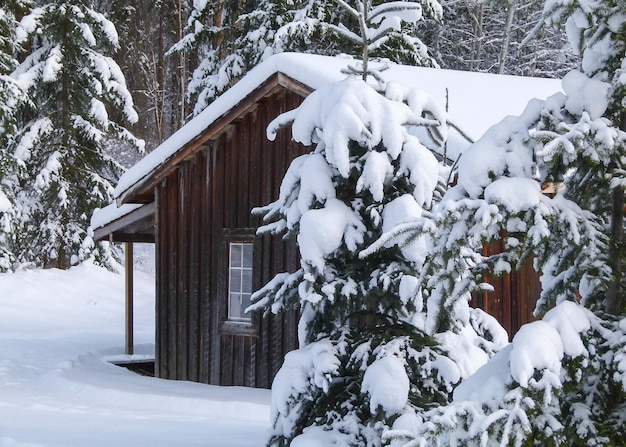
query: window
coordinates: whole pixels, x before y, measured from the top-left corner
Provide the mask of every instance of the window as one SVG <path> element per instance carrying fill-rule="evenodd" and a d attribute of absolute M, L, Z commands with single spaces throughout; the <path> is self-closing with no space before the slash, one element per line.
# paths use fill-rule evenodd
<path fill-rule="evenodd" d="M 249 313 L 245 313 L 245 309 L 250 305 L 250 300 L 252 292 L 252 284 L 253 244 L 248 242 L 229 242 L 229 271 L 228 294 L 229 298 L 228 315 L 228 320 L 233 321 L 246 322 L 250 322 L 251 318 Z"/>

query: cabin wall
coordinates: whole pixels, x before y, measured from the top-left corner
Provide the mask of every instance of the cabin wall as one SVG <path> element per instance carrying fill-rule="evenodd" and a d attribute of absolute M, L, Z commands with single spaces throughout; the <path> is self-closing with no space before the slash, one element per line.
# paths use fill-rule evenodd
<path fill-rule="evenodd" d="M 251 325 L 227 323 L 228 302 L 227 291 L 228 274 L 227 251 L 229 241 L 254 240 L 253 283 L 255 291 L 280 272 L 293 271 L 298 264 L 297 248 L 293 242 L 285 242 L 278 236 L 253 236 L 260 223 L 259 217 L 251 215 L 251 208 L 271 203 L 278 197 L 280 183 L 291 159 L 308 150 L 292 143 L 290 131 L 281 131 L 273 143 L 265 137 L 267 124 L 281 113 L 296 107 L 302 101 L 299 95 L 283 90 L 278 93 L 263 99 L 246 114 L 230 124 L 222 133 L 180 164 L 178 170 L 164 179 L 157 187 L 157 224 L 156 228 L 157 270 L 156 373 L 158 377 L 224 385 L 239 385 L 257 387 L 269 387 L 287 352 L 297 347 L 297 315 L 293 313 L 263 318 L 254 314 Z"/>
<path fill-rule="evenodd" d="M 493 291 L 478 293 L 473 296 L 472 305 L 479 307 L 496 318 L 507 331 L 511 338 L 519 329 L 522 325 L 534 320 L 533 314 L 537 300 L 541 292 L 541 286 L 538 273 L 533 269 L 532 260 L 528 260 L 516 271 L 498 277 L 494 276 L 486 278 L 486 281 L 494 287 Z M 485 247 L 484 254 L 497 253 L 504 251 L 503 240 L 497 240 Z"/>

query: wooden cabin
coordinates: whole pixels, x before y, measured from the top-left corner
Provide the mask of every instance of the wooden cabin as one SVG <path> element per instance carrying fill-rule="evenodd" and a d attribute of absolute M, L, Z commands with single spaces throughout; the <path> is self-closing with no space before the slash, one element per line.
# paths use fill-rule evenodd
<path fill-rule="evenodd" d="M 289 129 L 282 130 L 274 142 L 266 139 L 266 128 L 270 121 L 282 113 L 297 107 L 312 90 L 345 77 L 341 71 L 351 60 L 300 54 L 281 54 L 270 58 L 241 79 L 238 83 L 121 177 L 116 191 L 118 212 L 102 214 L 95 225 L 95 238 L 129 242 L 154 240 L 156 244 L 156 377 L 196 381 L 212 384 L 269 387 L 287 352 L 297 347 L 297 314 L 263 316 L 244 314 L 251 294 L 278 273 L 298 269 L 298 251 L 293 241 L 285 241 L 276 236 L 257 236 L 255 232 L 260 224 L 259 217 L 251 214 L 251 208 L 270 203 L 277 198 L 282 178 L 292 158 L 311 149 L 292 143 Z M 448 100 L 450 119 L 474 139 L 507 114 L 520 113 L 531 96 L 546 97 L 559 89 L 558 81 L 541 80 L 398 66 L 384 72 L 387 79 L 417 85 L 445 104 Z M 496 315 L 512 331 L 527 318 L 527 310 L 534 306 L 534 289 L 522 289 L 499 301 L 483 296 L 479 304 Z M 458 133 L 450 136 L 449 157 L 468 145 Z M 514 100 L 505 97 L 512 88 L 518 92 Z M 529 93 L 520 95 L 520 87 Z"/>

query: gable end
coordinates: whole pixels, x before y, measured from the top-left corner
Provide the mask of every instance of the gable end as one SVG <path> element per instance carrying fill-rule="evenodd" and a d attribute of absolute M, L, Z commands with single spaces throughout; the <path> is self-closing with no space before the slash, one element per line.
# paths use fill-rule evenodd
<path fill-rule="evenodd" d="M 206 146 L 207 142 L 217 139 L 222 133 L 227 132 L 232 122 L 243 117 L 254 110 L 262 99 L 270 97 L 285 89 L 304 97 L 311 93 L 312 89 L 305 85 L 279 72 L 273 75 L 218 119 L 209 124 L 203 132 L 179 149 L 170 157 L 139 181 L 120 195 L 117 201 L 119 205 L 126 203 L 150 203 L 154 201 L 154 191 L 156 186 L 165 178 L 178 168 L 181 162 L 189 159 L 199 150 Z"/>

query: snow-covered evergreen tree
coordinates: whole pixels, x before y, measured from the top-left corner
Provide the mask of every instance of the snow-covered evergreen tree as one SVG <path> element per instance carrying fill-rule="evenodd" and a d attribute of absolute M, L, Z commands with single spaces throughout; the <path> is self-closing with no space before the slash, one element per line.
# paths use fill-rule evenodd
<path fill-rule="evenodd" d="M 470 310 L 467 300 L 449 315 L 452 330 L 428 331 L 423 295 L 417 274 L 424 266 L 427 241 L 424 235 L 408 240 L 391 236 L 381 239 L 391 230 L 420 218 L 425 234 L 435 230 L 432 211 L 447 186 L 449 167 L 439 163 L 435 153 L 444 153 L 448 123 L 445 111 L 426 93 L 394 83 L 386 83 L 380 73 L 368 67 L 369 51 L 384 43 L 403 20 L 419 20 L 422 6 L 415 3 L 386 3 L 376 8 L 359 11 L 340 1 L 360 22 L 358 33 L 337 29 L 362 47 L 363 65 L 350 66 L 350 78 L 311 93 L 298 108 L 282 115 L 269 124 L 268 135 L 271 139 L 279 128 L 291 124 L 294 139 L 305 145 L 316 145 L 312 152 L 294 159 L 285 175 L 277 202 L 256 210 L 270 222 L 258 232 L 286 233 L 286 237 L 297 237 L 302 267 L 296 272 L 279 274 L 253 296 L 253 308 L 275 313 L 288 309 L 299 309 L 299 349 L 288 354 L 272 385 L 272 420 L 274 429 L 268 445 L 320 443 L 324 445 L 381 445 L 381 433 L 414 418 L 428 408 L 447 403 L 455 385 L 474 371 L 507 342 L 506 333 L 493 318 L 478 310 Z"/>
<path fill-rule="evenodd" d="M 63 267 L 92 255 L 96 247 L 87 233 L 91 211 L 110 202 L 114 184 L 120 173 L 120 166 L 103 152 L 103 141 L 107 138 L 125 139 L 140 148 L 141 144 L 119 123 L 137 121 L 137 116 L 122 73 L 108 54 L 118 47 L 118 38 L 114 25 L 93 7 L 91 0 L 71 1 L 39 1 L 20 21 L 16 42 L 29 50 L 12 76 L 27 93 L 30 103 L 21 110 L 17 139 L 11 148 L 13 155 L 25 169 L 17 199 L 22 206 L 18 245 L 19 261 Z"/>
<path fill-rule="evenodd" d="M 225 0 L 217 2 L 198 1 L 194 3 L 194 8 L 188 21 L 188 34 L 171 50 L 176 51 L 193 49 L 199 50 L 200 63 L 195 71 L 188 90 L 196 102 L 195 113 L 199 113 L 216 97 L 266 57 L 279 52 L 290 51 L 332 55 L 342 53 L 362 55 L 361 35 L 363 30 L 367 30 L 368 52 L 371 57 L 384 57 L 396 62 L 425 66 L 436 66 L 435 60 L 428 54 L 426 46 L 416 37 L 418 24 L 424 20 L 440 21 L 442 12 L 437 0 L 422 0 L 418 2 L 398 1 L 393 2 L 362 0 L 347 1 L 341 0 L 311 0 L 296 3 L 284 0 L 262 0 L 258 2 L 245 3 Z"/>
<path fill-rule="evenodd" d="M 187 22 L 186 35 L 170 49 L 170 54 L 183 51 L 196 53 L 199 62 L 193 73 L 188 89 L 189 98 L 194 104 L 194 115 L 200 113 L 218 96 L 234 84 L 237 80 L 266 56 L 272 54 L 271 44 L 275 32 L 286 20 L 286 12 L 290 5 L 286 1 L 261 0 L 256 4 L 225 0 L 211 2 L 203 1 L 195 1 Z"/>
<path fill-rule="evenodd" d="M 12 4 L 10 9 L 9 5 L 0 7 L 0 271 L 5 271 L 12 268 L 16 259 L 13 249 L 14 231 L 19 212 L 15 196 L 19 181 L 20 167 L 13 155 L 8 149 L 16 136 L 19 107 L 26 99 L 25 95 L 20 86 L 10 75 L 18 65 L 14 31 L 16 24 L 15 14 L 26 5 L 18 1 Z"/>
<path fill-rule="evenodd" d="M 623 270 L 624 199 L 626 147 L 626 77 L 626 4 L 612 0 L 587 1 L 555 0 L 547 2 L 544 13 L 548 22 L 565 24 L 572 46 L 581 54 L 581 69 L 569 73 L 563 80 L 563 91 L 543 101 L 532 101 L 520 117 L 508 118 L 497 125 L 460 157 L 458 184 L 446 194 L 437 212 L 440 231 L 434 238 L 434 255 L 429 278 L 441 284 L 445 292 L 432 295 L 432 321 L 438 322 L 461 299 L 458 292 L 480 287 L 482 271 L 507 272 L 532 253 L 538 270 L 542 272 L 542 293 L 535 312 L 544 319 L 523 327 L 510 345 L 456 390 L 453 404 L 429 411 L 414 427 L 413 433 L 394 431 L 386 435 L 390 445 L 461 445 L 474 446 L 509 445 L 563 446 L 586 445 L 622 445 L 626 432 L 626 329 Z M 480 251 L 481 243 L 504 234 L 506 251 L 486 258 Z M 549 188 L 551 195 L 541 194 L 541 184 Z M 421 233 L 417 225 L 413 236 Z"/>
<path fill-rule="evenodd" d="M 440 165 L 431 149 L 441 150 L 447 134 L 445 112 L 426 93 L 393 83 L 383 85 L 380 92 L 361 79 L 350 78 L 311 93 L 298 109 L 283 115 L 269 125 L 270 138 L 281 127 L 291 123 L 294 140 L 315 147 L 311 153 L 295 158 L 282 181 L 279 200 L 259 210 L 270 223 L 258 230 L 296 236 L 301 256 L 300 270 L 279 275 L 254 295 L 254 308 L 274 312 L 296 308 L 302 312 L 299 327 L 300 349 L 289 353 L 272 386 L 272 414 L 274 430 L 270 445 L 318 439 L 325 445 L 380 445 L 381 432 L 433 406 L 447 403 L 454 386 L 483 363 L 507 341 L 505 332 L 493 319 L 480 311 L 458 306 L 453 317 L 458 319 L 457 331 L 426 332 L 423 299 L 417 276 L 424 263 L 425 240 L 418 238 L 400 248 L 393 240 L 363 257 L 363 253 L 389 229 L 422 217 L 425 229 L 434 230 L 431 212 L 444 187 L 449 168 Z M 427 128 L 431 137 L 419 139 L 414 131 L 416 127 Z"/>

